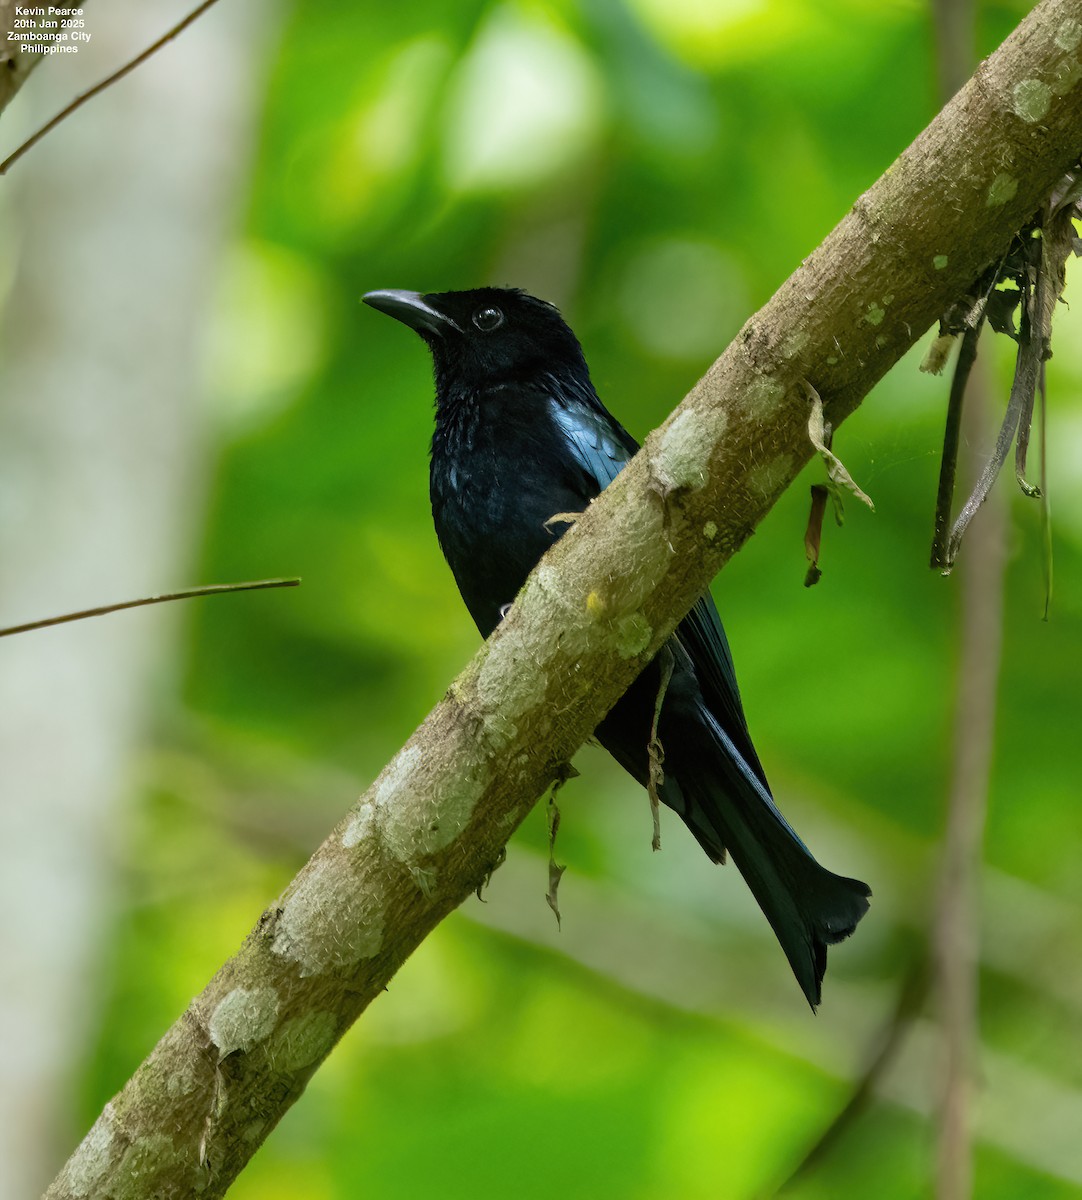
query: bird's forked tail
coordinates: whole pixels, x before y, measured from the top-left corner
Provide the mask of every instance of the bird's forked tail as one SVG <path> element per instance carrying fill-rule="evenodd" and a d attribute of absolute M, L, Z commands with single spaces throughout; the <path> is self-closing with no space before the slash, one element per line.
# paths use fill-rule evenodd
<path fill-rule="evenodd" d="M 869 907 L 870 889 L 864 882 L 832 873 L 818 863 L 778 809 L 768 790 L 744 761 L 732 741 L 710 713 L 705 714 L 718 752 L 717 772 L 702 772 L 680 782 L 686 805 L 684 819 L 707 853 L 719 862 L 727 850 L 771 925 L 813 1010 L 820 1004 L 822 982 L 827 960 L 827 947 L 850 936 Z"/>

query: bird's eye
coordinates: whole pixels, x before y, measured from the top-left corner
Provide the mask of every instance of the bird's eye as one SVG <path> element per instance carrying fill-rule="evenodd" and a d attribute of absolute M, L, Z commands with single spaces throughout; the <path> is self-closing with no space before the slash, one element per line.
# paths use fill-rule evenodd
<path fill-rule="evenodd" d="M 485 332 L 492 331 L 504 323 L 504 315 L 501 309 L 497 307 L 484 307 L 475 312 L 472 318 L 474 325 L 480 330 Z"/>

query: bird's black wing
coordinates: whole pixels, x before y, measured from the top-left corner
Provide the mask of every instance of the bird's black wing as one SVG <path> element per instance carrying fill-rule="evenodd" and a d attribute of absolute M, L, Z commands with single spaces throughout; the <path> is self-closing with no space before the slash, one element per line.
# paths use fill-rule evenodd
<path fill-rule="evenodd" d="M 639 449 L 637 442 L 603 407 L 596 397 L 568 395 L 564 389 L 556 392 L 557 398 L 552 401 L 552 413 L 559 429 L 566 439 L 576 464 L 587 476 L 582 482 L 584 494 L 588 498 L 598 494 L 611 483 Z"/>
<path fill-rule="evenodd" d="M 740 754 L 764 786 L 768 786 L 765 774 L 752 744 L 742 707 L 731 653 L 718 612 L 710 593 L 705 592 L 677 628 L 676 635 L 693 663 L 707 705 Z M 586 473 L 596 493 L 608 486 L 639 448 L 637 442 L 605 409 L 595 395 L 580 398 L 563 395 L 554 405 L 554 416 L 567 441 L 578 466 Z"/>
<path fill-rule="evenodd" d="M 742 757 L 764 786 L 769 787 L 765 773 L 752 743 L 742 706 L 733 661 L 721 620 L 711 595 L 708 591 L 697 602 L 677 628 L 677 636 L 692 660 L 707 705 Z"/>

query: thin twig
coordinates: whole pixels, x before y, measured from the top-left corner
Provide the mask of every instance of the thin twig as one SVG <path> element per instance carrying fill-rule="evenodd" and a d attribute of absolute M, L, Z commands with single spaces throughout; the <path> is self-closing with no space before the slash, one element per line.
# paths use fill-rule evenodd
<path fill-rule="evenodd" d="M 896 1058 L 915 1019 L 923 1007 L 929 991 L 931 979 L 929 954 L 922 952 L 904 977 L 892 1012 L 876 1039 L 875 1046 L 847 1101 L 809 1148 L 802 1159 L 771 1195 L 779 1196 L 804 1179 L 837 1145 L 869 1107 L 881 1081 Z"/>
<path fill-rule="evenodd" d="M 1045 363 L 1042 361 L 1039 375 L 1038 388 L 1039 405 L 1038 410 L 1039 429 L 1041 529 L 1042 541 L 1042 568 L 1044 587 L 1044 605 L 1042 619 L 1048 622 L 1053 583 L 1053 553 L 1051 527 L 1051 516 L 1047 477 L 1046 392 Z"/>
<path fill-rule="evenodd" d="M 1047 282 L 1043 262 L 1037 273 L 1032 300 L 1033 320 L 1024 311 L 1020 324 L 1019 366 L 1016 372 L 1016 379 L 1024 379 L 1025 387 L 1022 393 L 1016 442 L 1016 478 L 1022 493 L 1030 497 L 1040 497 L 1040 489 L 1026 480 L 1028 447 L 1036 394 L 1050 331 L 1043 328 L 1042 319 Z M 1024 370 L 1022 363 L 1022 338 L 1028 343 Z"/>
<path fill-rule="evenodd" d="M 987 499 L 1010 450 L 1018 428 L 1021 414 L 1026 406 L 1025 399 L 1028 390 L 1035 386 L 1037 361 L 1032 354 L 1032 337 L 1028 314 L 1029 293 L 1028 285 L 1024 285 L 1023 304 L 1016 369 L 1008 403 L 992 455 L 986 463 L 970 495 L 955 521 L 948 540 L 944 568 L 948 572 L 955 562 L 962 539 L 973 517 Z"/>
<path fill-rule="evenodd" d="M 949 568 L 946 545 L 956 477 L 961 424 L 965 393 L 971 370 L 976 357 L 978 344 L 985 317 L 983 308 L 976 324 L 964 332 L 950 390 L 944 434 L 940 473 L 937 494 L 931 564 L 933 568 Z"/>
<path fill-rule="evenodd" d="M 936 1194 L 938 1200 L 968 1200 L 972 1193 L 972 1121 L 973 1057 L 978 1028 L 979 879 L 982 866 L 982 846 L 995 734 L 996 702 L 1002 635 L 1006 522 L 1004 496 L 992 493 L 981 521 L 974 523 L 963 577 L 959 677 L 956 705 L 953 767 L 937 908 L 935 936 L 936 994 L 941 1031 L 942 1090 Z M 979 402 L 967 416 L 974 441 L 980 436 L 975 424 L 987 417 L 988 399 L 978 391 Z"/>
<path fill-rule="evenodd" d="M 1043 384 L 1043 364 L 1051 355 L 1052 326 L 1055 309 L 1065 285 L 1065 265 L 1072 252 L 1074 237 L 1073 219 L 1075 210 L 1073 205 L 1057 207 L 1054 203 L 1049 205 L 1042 222 L 1040 241 L 1040 254 L 1033 291 L 1030 336 L 1030 358 L 1027 375 L 1033 383 L 1024 398 L 1025 404 L 1021 414 L 1017 441 L 1016 472 L 1019 485 L 1026 496 L 1041 497 L 1041 488 L 1026 481 L 1026 459 L 1036 392 Z"/>
<path fill-rule="evenodd" d="M 298 586 L 301 582 L 300 578 L 284 578 L 236 583 L 209 585 L 82 610 L 0 629 L 0 638 L 128 609 L 160 603 L 226 593 Z"/>
<path fill-rule="evenodd" d="M 675 664 L 674 656 L 666 645 L 656 658 L 660 666 L 660 679 L 655 704 L 648 750 L 648 792 L 653 825 L 652 848 L 655 852 L 661 850 L 660 811 L 660 799 L 659 790 L 664 782 L 664 750 L 658 735 L 658 728 L 662 709 Z"/>
<path fill-rule="evenodd" d="M 204 0 L 196 8 L 150 46 L 113 73 L 76 97 L 62 110 L 26 140 L 0 164 L 0 176 L 6 174 L 10 167 L 59 124 L 84 104 L 132 71 L 178 35 L 214 4 L 217 0 Z"/>

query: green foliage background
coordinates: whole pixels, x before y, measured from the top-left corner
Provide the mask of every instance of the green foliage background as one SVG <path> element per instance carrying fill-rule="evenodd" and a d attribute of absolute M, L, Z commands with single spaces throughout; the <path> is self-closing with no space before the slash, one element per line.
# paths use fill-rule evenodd
<path fill-rule="evenodd" d="M 931 16 L 914 1 L 559 0 L 543 3 L 295 4 L 268 72 L 264 123 L 244 229 L 224 264 L 207 372 L 220 442 L 200 573 L 207 580 L 302 574 L 303 589 L 190 607 L 180 694 L 163 690 L 159 736 L 143 762 L 103 1025 L 82 1088 L 87 1123 L 440 695 L 477 643 L 431 532 L 426 493 L 431 394 L 427 356 L 412 334 L 357 304 L 370 287 L 439 290 L 488 282 L 522 285 L 559 303 L 583 341 L 601 396 L 640 437 L 664 417 L 728 340 L 937 111 Z M 947 381 L 919 374 L 914 353 L 841 431 L 835 448 L 877 505 L 826 531 L 821 585 L 802 588 L 809 468 L 715 585 L 761 755 L 784 807 L 827 865 L 871 881 L 876 902 L 857 939 L 832 953 L 821 1014 L 813 1019 L 735 871 L 711 868 L 673 818 L 653 856 L 646 799 L 596 750 L 578 756 L 583 776 L 561 792 L 564 933 L 545 909 L 545 822 L 540 808 L 517 837 L 483 904 L 472 900 L 424 945 L 324 1068 L 233 1190 L 239 1200 L 308 1197 L 748 1197 L 776 1186 L 844 1101 L 926 940 L 950 762 L 960 585 L 926 569 Z M 1082 360 L 1077 313 L 1066 313 L 1049 373 L 1057 593 L 1043 624 L 1038 510 L 1014 495 L 1000 717 L 988 833 L 982 1000 L 984 1090 L 977 1188 L 981 1197 L 1076 1196 L 1082 1085 L 1078 843 L 1078 678 L 1082 652 Z M 933 1028 L 919 1022 L 879 1100 L 793 1196 L 927 1195 L 937 1080 Z M 979 52 L 991 51 L 1022 16 L 1020 4 L 982 4 Z M 1005 397 L 1006 349 L 996 379 Z"/>

